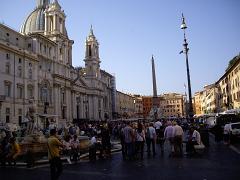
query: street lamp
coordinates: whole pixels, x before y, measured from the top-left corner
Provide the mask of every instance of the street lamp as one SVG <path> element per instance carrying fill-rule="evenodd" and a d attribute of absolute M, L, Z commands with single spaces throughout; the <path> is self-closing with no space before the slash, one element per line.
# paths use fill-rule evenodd
<path fill-rule="evenodd" d="M 185 19 L 182 13 L 182 20 L 181 29 L 183 29 L 184 33 L 184 38 L 183 49 L 184 47 L 183 51 L 180 52 L 180 54 L 183 53 L 185 53 L 186 61 L 187 74 L 188 86 L 189 103 L 188 110 L 188 115 L 191 121 L 192 121 L 193 115 L 195 114 L 193 114 L 192 97 L 191 89 L 190 74 L 189 69 L 188 56 L 188 52 L 189 50 L 187 41 L 185 31 L 187 27 L 186 22 L 185 24 Z"/>

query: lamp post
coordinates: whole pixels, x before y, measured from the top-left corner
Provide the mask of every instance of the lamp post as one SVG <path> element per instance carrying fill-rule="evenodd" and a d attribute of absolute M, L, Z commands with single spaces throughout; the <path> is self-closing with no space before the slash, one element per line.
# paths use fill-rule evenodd
<path fill-rule="evenodd" d="M 183 29 L 184 33 L 184 41 L 183 46 L 184 50 L 179 53 L 185 53 L 186 61 L 187 74 L 188 88 L 189 103 L 188 104 L 188 114 L 187 112 L 189 119 L 190 117 L 190 121 L 194 120 L 193 119 L 193 114 L 194 116 L 193 112 L 192 99 L 191 87 L 190 74 L 189 69 L 188 56 L 188 52 L 189 50 L 185 31 L 187 27 L 185 21 L 185 19 L 182 13 L 182 20 L 181 29 Z"/>

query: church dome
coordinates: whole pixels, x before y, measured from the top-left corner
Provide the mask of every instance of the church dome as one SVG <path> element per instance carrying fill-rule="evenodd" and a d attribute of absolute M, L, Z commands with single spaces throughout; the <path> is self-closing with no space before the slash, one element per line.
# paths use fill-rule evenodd
<path fill-rule="evenodd" d="M 37 6 L 33 12 L 28 16 L 21 27 L 20 32 L 20 33 L 25 34 L 37 32 L 38 33 L 43 33 L 45 28 L 45 16 L 44 12 L 49 4 L 49 0 L 37 0 Z"/>

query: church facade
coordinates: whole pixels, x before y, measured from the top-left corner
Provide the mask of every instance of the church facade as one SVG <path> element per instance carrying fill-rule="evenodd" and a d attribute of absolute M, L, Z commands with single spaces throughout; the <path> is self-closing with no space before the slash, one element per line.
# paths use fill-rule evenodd
<path fill-rule="evenodd" d="M 62 125 L 73 121 L 77 122 L 83 120 L 102 120 L 111 119 L 116 109 L 116 92 L 115 77 L 109 73 L 100 69 L 99 44 L 93 32 L 92 26 L 85 43 L 86 45 L 84 62 L 86 67 L 77 68 L 72 66 L 72 46 L 75 42 L 69 39 L 65 25 L 66 16 L 57 0 L 52 1 L 51 4 L 49 0 L 37 0 L 37 4 L 35 9 L 26 19 L 21 28 L 19 33 L 5 25 L 0 24 L 0 123 L 11 123 L 20 124 L 24 122 L 30 113 L 33 113 L 34 121 L 41 125 L 46 125 L 48 121 L 53 120 Z"/>

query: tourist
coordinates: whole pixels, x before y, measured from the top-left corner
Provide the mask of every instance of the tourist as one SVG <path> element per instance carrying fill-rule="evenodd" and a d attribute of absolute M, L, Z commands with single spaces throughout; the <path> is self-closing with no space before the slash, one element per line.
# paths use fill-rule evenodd
<path fill-rule="evenodd" d="M 133 159 L 133 149 L 134 135 L 132 127 L 131 128 L 130 123 L 129 120 L 126 124 L 126 125 L 123 129 L 124 142 L 124 146 L 125 150 L 124 149 L 125 157 L 122 158 L 126 159 L 124 158 L 131 160 Z"/>
<path fill-rule="evenodd" d="M 69 135 L 67 135 L 65 139 L 64 138 L 62 142 L 64 147 L 63 150 L 63 154 L 69 157 L 70 157 L 70 159 L 68 157 L 68 162 L 71 163 L 70 161 L 71 158 L 71 148 L 72 150 L 71 145 L 71 136 Z"/>
<path fill-rule="evenodd" d="M 172 156 L 174 153 L 173 138 L 173 127 L 171 122 L 169 120 L 167 123 L 167 127 L 165 128 L 164 135 L 164 139 L 166 139 L 168 143 L 169 149 L 170 147 L 170 152 L 169 156 Z"/>
<path fill-rule="evenodd" d="M 174 122 L 173 130 L 174 146 L 175 155 L 178 156 L 182 156 L 182 143 L 183 135 L 183 131 L 182 127 L 177 124 L 177 122 Z"/>
<path fill-rule="evenodd" d="M 158 136 L 160 129 L 161 125 L 162 127 L 162 122 L 161 124 L 160 120 L 158 120 L 154 123 L 154 128 L 156 129 L 156 133 Z"/>
<path fill-rule="evenodd" d="M 160 146 L 161 151 L 161 155 L 165 154 L 164 153 L 164 144 L 165 140 L 164 135 L 164 127 L 162 126 L 161 125 L 158 133 L 157 136 L 157 142 Z"/>
<path fill-rule="evenodd" d="M 71 155 L 74 162 L 76 163 L 78 159 L 79 147 L 79 141 L 77 135 L 74 135 L 72 140 L 71 143 L 71 150 L 72 148 L 71 152 L 72 151 Z"/>
<path fill-rule="evenodd" d="M 63 145 L 58 139 L 56 135 L 56 129 L 51 129 L 50 132 L 50 138 L 49 136 L 47 144 L 48 146 L 48 154 L 50 165 L 51 180 L 57 180 L 61 174 L 62 172 L 62 162 L 60 158 L 60 147 L 63 147 Z"/>
<path fill-rule="evenodd" d="M 230 130 L 231 126 L 228 122 L 226 125 L 225 123 L 224 130 L 224 144 L 229 145 L 230 143 Z"/>
<path fill-rule="evenodd" d="M 8 138 L 6 134 L 2 136 L 4 137 L 3 138 L 1 142 L 0 153 L 0 157 L 1 165 L 4 166 L 6 165 L 7 156 L 9 153 L 10 146 Z"/>
<path fill-rule="evenodd" d="M 153 128 L 153 123 L 151 123 L 150 122 L 149 127 L 146 128 L 146 138 L 147 148 L 148 156 L 150 156 L 151 152 L 151 144 L 152 146 L 152 152 L 154 157 L 156 154 L 155 150 L 156 136 L 156 131 L 154 127 Z"/>
<path fill-rule="evenodd" d="M 13 161 L 15 167 L 16 163 L 16 159 L 19 155 L 20 153 L 20 149 L 19 145 L 16 141 L 16 138 L 15 137 L 11 137 L 9 141 L 10 144 L 9 153 L 7 156 L 7 160 L 10 166 Z"/>
<path fill-rule="evenodd" d="M 191 154 L 196 153 L 196 151 L 194 147 L 194 145 L 200 145 L 201 143 L 201 138 L 200 134 L 194 127 L 190 127 L 190 129 L 188 135 L 186 147 L 186 152 L 191 155 Z"/>
<path fill-rule="evenodd" d="M 136 143 L 135 141 L 136 149 L 136 157 L 138 156 L 139 150 L 140 152 L 141 161 L 143 158 L 144 145 L 145 139 L 145 135 L 142 124 L 139 122 L 136 130 L 135 131 L 135 135 Z"/>
<path fill-rule="evenodd" d="M 110 129 L 109 131 L 108 124 L 106 123 L 102 126 L 101 133 L 101 139 L 103 154 L 103 156 L 107 158 L 111 157 L 111 149 L 110 134 Z"/>
<path fill-rule="evenodd" d="M 94 132 L 91 136 L 90 140 L 89 155 L 89 160 L 91 161 L 95 161 L 96 160 L 96 156 L 97 144 L 97 140 L 95 135 Z"/>

